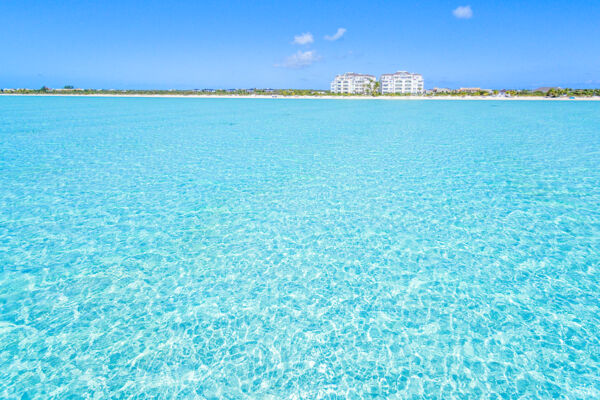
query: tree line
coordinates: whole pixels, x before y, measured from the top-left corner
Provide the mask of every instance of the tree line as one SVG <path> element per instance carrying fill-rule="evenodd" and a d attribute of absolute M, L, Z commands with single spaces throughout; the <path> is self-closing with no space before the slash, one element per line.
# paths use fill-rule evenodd
<path fill-rule="evenodd" d="M 323 96 L 323 95 L 344 97 L 355 96 L 381 96 L 379 89 L 379 81 L 366 88 L 365 94 L 333 93 L 327 90 L 303 89 L 198 89 L 177 90 L 173 89 L 168 90 L 124 89 L 84 89 L 74 88 L 71 84 L 59 89 L 54 89 L 44 86 L 38 89 L 0 89 L 4 93 L 29 94 L 62 94 L 85 95 L 103 94 L 114 95 L 177 95 L 181 96 L 202 95 L 241 95 L 284 96 Z M 585 97 L 600 96 L 600 89 L 551 88 L 546 91 L 540 91 L 520 89 L 500 90 L 480 90 L 468 91 L 452 90 L 448 92 L 442 92 L 434 93 L 429 91 L 422 95 L 433 97 L 440 96 L 496 96 L 501 95 L 513 97 L 547 97 L 551 98 L 566 97 Z M 411 96 L 411 94 L 402 94 L 386 94 L 386 96 Z"/>

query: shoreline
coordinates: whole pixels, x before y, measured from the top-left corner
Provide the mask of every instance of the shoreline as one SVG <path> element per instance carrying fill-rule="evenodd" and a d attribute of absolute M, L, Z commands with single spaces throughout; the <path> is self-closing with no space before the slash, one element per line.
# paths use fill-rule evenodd
<path fill-rule="evenodd" d="M 565 97 L 550 98 L 546 97 L 538 96 L 494 97 L 490 96 L 375 96 L 331 96 L 327 95 L 321 96 L 295 96 L 273 95 L 208 95 L 204 94 L 192 95 L 146 94 L 61 94 L 13 93 L 0 93 L 0 96 L 8 96 L 61 97 L 109 97 L 144 98 L 205 98 L 214 99 L 218 98 L 231 99 L 310 99 L 333 100 L 402 100 L 406 101 L 423 100 L 473 100 L 496 101 L 600 101 L 600 96 L 590 97 L 577 97 L 573 98 Z"/>

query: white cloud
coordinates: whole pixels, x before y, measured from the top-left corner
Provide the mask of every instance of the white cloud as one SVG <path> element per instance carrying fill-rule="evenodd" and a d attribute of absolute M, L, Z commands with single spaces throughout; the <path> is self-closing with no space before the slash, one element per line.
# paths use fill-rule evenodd
<path fill-rule="evenodd" d="M 472 18 L 473 14 L 473 12 L 470 5 L 466 5 L 468 6 L 460 6 L 453 10 L 452 12 L 455 17 L 461 19 L 468 19 Z"/>
<path fill-rule="evenodd" d="M 286 58 L 283 63 L 274 65 L 278 67 L 292 68 L 295 69 L 307 67 L 320 59 L 320 56 L 317 55 L 316 51 L 312 50 L 304 51 L 299 51 L 292 55 Z"/>
<path fill-rule="evenodd" d="M 307 32 L 308 33 L 302 33 L 304 34 L 294 36 L 294 40 L 293 43 L 295 44 L 304 45 L 309 44 L 314 42 L 314 39 L 312 34 Z"/>
<path fill-rule="evenodd" d="M 327 40 L 331 41 L 335 41 L 339 39 L 344 35 L 347 30 L 344 28 L 338 28 L 337 32 L 333 35 L 332 36 L 326 35 L 324 38 Z"/>

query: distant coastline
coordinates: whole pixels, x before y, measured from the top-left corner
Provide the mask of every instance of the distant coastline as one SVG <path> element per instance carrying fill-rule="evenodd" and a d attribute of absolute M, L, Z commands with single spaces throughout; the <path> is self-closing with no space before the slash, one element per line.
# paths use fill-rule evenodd
<path fill-rule="evenodd" d="M 0 89 L 0 95 L 85 96 L 114 97 L 161 97 L 216 98 L 266 98 L 333 99 L 357 99 L 361 100 L 370 99 L 393 100 L 464 100 L 563 100 L 584 99 L 595 100 L 600 99 L 600 89 L 578 89 L 554 87 L 541 87 L 533 90 L 519 89 L 506 89 L 498 90 L 475 88 L 462 88 L 458 89 L 436 88 L 420 93 L 382 93 L 378 91 L 351 93 L 337 93 L 333 91 L 310 89 L 204 89 L 104 89 L 78 88 L 68 85 L 63 88 L 50 88 L 44 85 L 41 89 L 21 88 L 8 88 Z"/>
<path fill-rule="evenodd" d="M 534 101 L 600 101 L 600 96 L 549 97 L 545 96 L 514 96 L 510 97 L 488 96 L 469 95 L 461 96 L 448 96 L 442 95 L 430 96 L 426 95 L 404 96 L 367 96 L 357 95 L 347 96 L 325 95 L 252 95 L 190 94 L 134 94 L 124 93 L 122 94 L 110 93 L 13 93 L 0 93 L 0 96 L 5 96 L 52 97 L 112 97 L 135 98 L 206 98 L 215 99 L 219 98 L 226 99 L 310 99 L 337 100 L 374 100 L 393 101 L 397 100 L 402 101 L 427 100 L 435 101 L 438 100 L 447 100 L 458 101 L 467 100 L 502 101 L 513 101 L 517 100 Z"/>

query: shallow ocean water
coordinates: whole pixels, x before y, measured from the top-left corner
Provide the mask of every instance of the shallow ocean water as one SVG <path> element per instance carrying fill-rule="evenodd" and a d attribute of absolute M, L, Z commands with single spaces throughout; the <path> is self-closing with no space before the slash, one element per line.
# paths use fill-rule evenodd
<path fill-rule="evenodd" d="M 0 97 L 0 398 L 248 398 L 297 399 L 372 398 L 427 399 L 600 399 L 600 102 L 490 101 L 388 101 L 26 97 Z"/>

